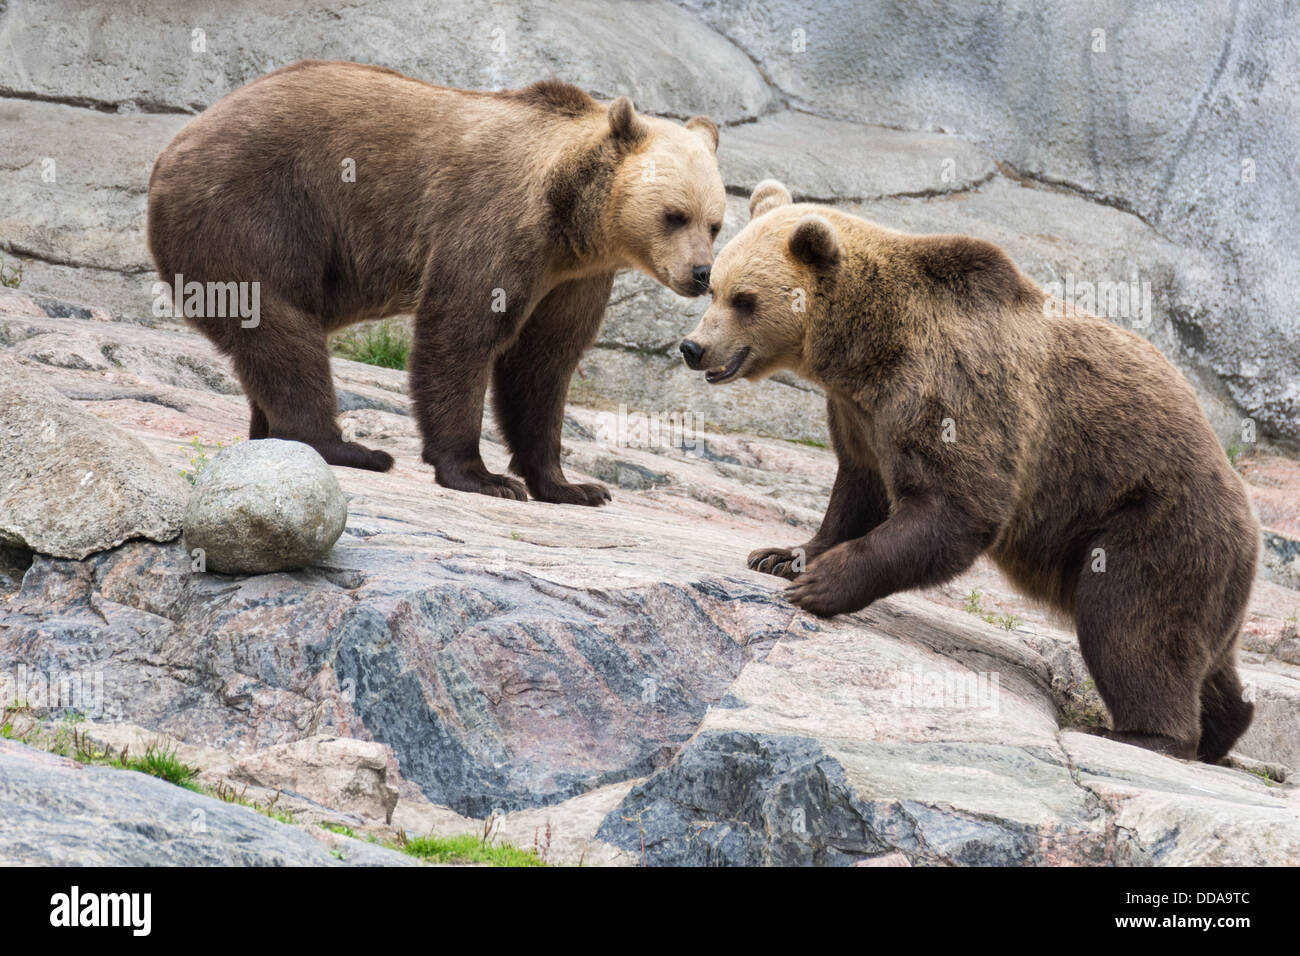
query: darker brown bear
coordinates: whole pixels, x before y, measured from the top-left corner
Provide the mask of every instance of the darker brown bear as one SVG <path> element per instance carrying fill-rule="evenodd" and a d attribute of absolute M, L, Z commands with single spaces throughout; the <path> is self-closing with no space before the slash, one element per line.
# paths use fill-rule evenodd
<path fill-rule="evenodd" d="M 851 612 L 897 591 L 940 584 L 988 554 L 1024 593 L 1073 617 L 1083 657 L 1112 716 L 1114 737 L 1185 758 L 1222 760 L 1253 718 L 1236 671 L 1235 650 L 1255 572 L 1260 532 L 1244 491 L 1186 381 L 1154 347 L 1132 333 L 1052 301 L 994 245 L 968 236 L 907 236 L 826 207 L 793 204 L 785 188 L 769 181 L 755 189 L 749 226 L 720 253 L 712 275 L 713 304 L 682 347 L 689 363 L 715 382 L 758 377 L 786 367 L 823 386 L 839 469 L 819 532 L 798 549 L 766 548 L 750 554 L 750 567 L 794 579 L 787 592 L 795 604 L 822 616 Z"/>
<path fill-rule="evenodd" d="M 605 107 L 572 86 L 550 81 L 502 94 L 443 89 L 381 68 L 349 63 L 303 62 L 270 74 L 227 96 L 184 128 L 158 159 L 149 185 L 149 246 L 164 283 L 258 283 L 260 312 L 256 325 L 216 315 L 187 316 L 231 359 L 251 405 L 250 438 L 290 438 L 311 444 L 331 463 L 384 471 L 392 457 L 342 439 L 326 343 L 328 334 L 352 322 L 409 312 L 416 314 L 410 370 L 414 411 L 437 482 L 452 488 L 523 500 L 524 484 L 486 469 L 478 449 L 486 389 L 491 378 L 498 424 L 512 453 L 511 466 L 536 499 L 598 505 L 610 497 L 602 485 L 571 485 L 560 470 L 560 437 L 567 386 L 580 357 L 597 335 L 616 269 L 637 267 L 684 296 L 702 292 L 726 201 L 716 164 L 717 128 L 701 116 L 684 125 L 638 115 L 624 97 Z"/>

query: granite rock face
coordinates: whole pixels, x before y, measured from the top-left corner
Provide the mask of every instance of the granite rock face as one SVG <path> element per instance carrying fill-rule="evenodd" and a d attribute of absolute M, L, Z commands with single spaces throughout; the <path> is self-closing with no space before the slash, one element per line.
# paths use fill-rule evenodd
<path fill-rule="evenodd" d="M 0 360 L 0 545 L 66 558 L 82 558 L 139 537 L 164 542 L 177 536 L 189 489 L 176 471 L 164 467 L 138 439 L 92 415 L 7 357 Z"/>
<path fill-rule="evenodd" d="M 1197 4 L 1188 0 L 1148 11 L 1105 3 L 1013 3 L 983 10 L 949 0 L 805 3 L 766 0 L 480 5 L 389 0 L 366 4 L 136 2 L 114 6 L 112 17 L 85 0 L 12 0 L 0 16 L 0 244 L 24 261 L 25 288 L 153 322 L 152 265 L 144 249 L 143 218 L 150 163 L 191 114 L 266 71 L 309 56 L 379 63 L 439 84 L 499 90 L 555 75 L 605 98 L 627 93 L 644 110 L 678 118 L 705 112 L 723 124 L 719 163 L 732 200 L 722 241 L 744 224 L 747 191 L 762 177 L 782 178 L 797 196 L 840 205 L 897 229 L 969 233 L 999 242 L 1033 278 L 1070 294 L 1099 313 L 1150 338 L 1191 378 L 1225 443 L 1263 436 L 1300 441 L 1300 333 L 1292 306 L 1300 292 L 1300 203 L 1288 177 L 1300 138 L 1298 13 L 1263 2 Z M 674 351 L 703 308 L 632 274 L 620 278 L 605 329 L 574 383 L 583 403 L 670 413 L 690 409 L 717 429 L 825 442 L 818 394 L 785 379 L 700 397 Z M 1136 287 L 1142 316 L 1113 295 Z"/>
<path fill-rule="evenodd" d="M 599 511 L 459 494 L 439 487 L 422 461 L 401 373 L 336 360 L 344 429 L 397 458 L 391 473 L 333 470 L 349 499 L 346 531 L 331 551 L 306 570 L 235 577 L 197 571 L 184 544 L 135 541 L 77 560 L 11 552 L 0 568 L 0 693 L 56 725 L 70 711 L 86 716 L 85 732 L 115 750 L 165 736 L 203 780 L 314 821 L 381 838 L 490 831 L 558 862 L 605 864 L 1164 864 L 1300 862 L 1300 812 L 1292 769 L 1300 765 L 1300 665 L 1293 624 L 1300 596 L 1281 581 L 1258 580 L 1243 638 L 1242 671 L 1258 710 L 1230 768 L 1186 764 L 1090 735 L 1106 719 L 1072 636 L 1024 601 L 984 562 L 943 588 L 886 599 L 864 612 L 828 622 L 795 611 L 780 596 L 781 581 L 748 572 L 743 558 L 753 547 L 801 542 L 818 523 L 835 468 L 829 451 L 782 440 L 667 426 L 573 405 L 565 422 L 566 467 L 572 476 L 610 480 L 615 501 Z M 169 468 L 186 468 L 195 435 L 206 448 L 238 439 L 247 416 L 243 397 L 228 393 L 212 346 L 192 332 L 70 316 L 11 292 L 0 297 L 0 326 L 27 373 L 137 439 Z M 1245 469 L 1256 504 L 1275 533 L 1299 539 L 1294 462 L 1259 453 Z M 64 359 L 115 341 L 121 364 L 110 370 Z M 482 437 L 487 466 L 500 470 L 509 458 L 490 419 Z"/>
<path fill-rule="evenodd" d="M 1178 2 L 1159 6 L 1026 0 L 988 6 L 945 0 L 914 2 L 836 0 L 811 6 L 793 0 L 684 0 L 683 5 L 744 50 L 791 105 L 821 116 L 906 129 L 955 132 L 992 153 L 1008 176 L 1082 196 L 1081 209 L 1113 205 L 1193 257 L 1176 271 L 1180 283 L 1218 279 L 1218 293 L 1206 289 L 1175 313 L 1180 343 L 1195 351 L 1235 401 L 1269 433 L 1300 439 L 1300 330 L 1293 305 L 1300 293 L 1300 201 L 1290 181 L 1300 133 L 1300 10 L 1266 2 Z M 1080 274 L 1080 280 L 1124 282 L 1130 271 Z M 1134 262 L 1141 276 L 1152 267 Z"/>
<path fill-rule="evenodd" d="M 391 866 L 414 865 L 416 861 L 396 851 L 353 840 L 283 825 L 250 808 L 209 798 L 142 773 L 84 764 L 0 739 L 0 864 L 11 866 Z"/>
<path fill-rule="evenodd" d="M 474 89 L 516 88 L 555 75 L 608 99 L 634 92 L 639 109 L 683 117 L 709 109 L 721 123 L 751 118 L 768 108 L 774 98 L 759 69 L 738 48 L 703 25 L 694 15 L 665 0 L 599 0 L 483 5 L 463 0 L 433 5 L 415 0 L 375 0 L 363 6 L 309 3 L 304 0 L 137 2 L 114 6 L 112 13 L 84 0 L 56 0 L 53 4 L 11 0 L 0 26 L 0 90 L 89 105 L 194 113 L 264 73 L 304 58 L 376 63 L 440 85 Z"/>
<path fill-rule="evenodd" d="M 424 834 L 495 834 L 555 862 L 596 864 L 1193 865 L 1300 863 L 1299 468 L 1246 433 L 1300 441 L 1300 332 L 1296 325 L 1300 207 L 1290 176 L 1300 132 L 1297 10 L 1259 2 L 1136 7 L 1099 3 L 1000 4 L 666 0 L 492 5 L 379 0 L 362 5 L 280 0 L 183 3 L 0 2 L 0 268 L 23 264 L 22 292 L 0 292 L 0 441 L 35 441 L 27 420 L 35 403 L 77 427 L 60 447 L 95 455 L 113 443 L 156 484 L 130 485 L 125 526 L 81 539 L 94 504 L 23 481 L 11 484 L 57 533 L 43 542 L 0 532 L 0 704 L 22 703 L 20 719 L 70 727 L 116 749 L 165 739 L 210 785 L 292 813 L 308 832 L 132 773 L 76 764 L 0 742 L 0 856 L 23 863 L 404 862 L 408 858 L 325 834 L 318 823 L 389 841 Z M 352 437 L 396 455 L 389 474 L 332 469 L 348 505 L 341 537 L 301 569 L 235 577 L 199 570 L 177 535 L 191 440 L 211 451 L 244 436 L 247 408 L 226 361 L 156 306 L 143 225 L 149 165 L 190 116 L 257 75 L 307 56 L 364 61 L 460 88 L 505 89 L 553 75 L 664 116 L 712 115 L 722 126 L 719 162 L 730 197 L 720 244 L 744 227 L 751 186 L 777 176 L 795 193 L 909 232 L 974 234 L 999 243 L 1033 279 L 1153 341 L 1191 380 L 1220 439 L 1245 453 L 1238 463 L 1265 526 L 1265 558 L 1242 637 L 1242 672 L 1257 715 L 1228 767 L 1182 763 L 1093 735 L 1106 718 L 1073 639 L 982 561 L 951 583 L 827 623 L 792 610 L 775 581 L 744 568 L 751 548 L 805 541 L 821 517 L 834 473 L 820 392 L 784 374 L 759 385 L 708 389 L 683 367 L 676 346 L 704 309 L 631 272 L 618 278 L 603 331 L 572 382 L 563 453 L 569 476 L 609 482 L 615 500 L 600 512 L 463 495 L 438 487 L 421 459 L 403 374 L 336 360 L 341 422 Z M 509 459 L 491 420 L 484 421 L 484 459 L 499 472 Z"/>

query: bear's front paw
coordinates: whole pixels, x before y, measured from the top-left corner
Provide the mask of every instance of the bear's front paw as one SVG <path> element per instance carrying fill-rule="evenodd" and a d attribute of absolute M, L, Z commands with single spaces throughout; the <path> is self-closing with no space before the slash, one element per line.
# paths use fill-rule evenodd
<path fill-rule="evenodd" d="M 828 617 L 860 610 L 871 602 L 863 596 L 864 588 L 858 571 L 853 566 L 853 553 L 840 546 L 832 549 L 814 561 L 785 591 L 785 595 L 792 604 L 821 617 Z"/>
<path fill-rule="evenodd" d="M 594 483 L 551 482 L 543 485 L 530 486 L 530 491 L 536 500 L 554 503 L 593 506 L 602 506 L 611 500 L 610 493 L 604 484 Z"/>
<path fill-rule="evenodd" d="M 808 562 L 814 555 L 808 553 L 806 548 L 797 547 L 792 549 L 772 548 L 757 549 L 749 554 L 747 564 L 750 569 L 760 573 L 769 574 L 793 580 L 806 568 Z"/>

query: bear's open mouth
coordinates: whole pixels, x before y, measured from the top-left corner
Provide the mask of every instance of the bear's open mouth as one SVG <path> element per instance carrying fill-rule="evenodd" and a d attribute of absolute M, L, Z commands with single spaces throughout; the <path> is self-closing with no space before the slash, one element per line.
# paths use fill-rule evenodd
<path fill-rule="evenodd" d="M 735 376 L 749 355 L 751 347 L 746 346 L 736 352 L 726 366 L 707 370 L 705 374 L 706 381 L 712 384 L 724 382 Z"/>

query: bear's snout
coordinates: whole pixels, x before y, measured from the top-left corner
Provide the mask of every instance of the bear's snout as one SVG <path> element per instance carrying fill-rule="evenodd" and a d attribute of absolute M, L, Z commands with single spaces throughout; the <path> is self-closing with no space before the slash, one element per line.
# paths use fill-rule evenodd
<path fill-rule="evenodd" d="M 707 264 L 703 265 L 697 265 L 692 268 L 692 279 L 694 283 L 696 292 L 695 294 L 700 295 L 708 291 L 711 272 L 711 266 Z"/>
<path fill-rule="evenodd" d="M 688 367 L 694 370 L 699 370 L 702 366 L 702 361 L 704 353 L 703 347 L 694 341 L 688 339 L 682 341 L 680 345 L 680 350 Z"/>

